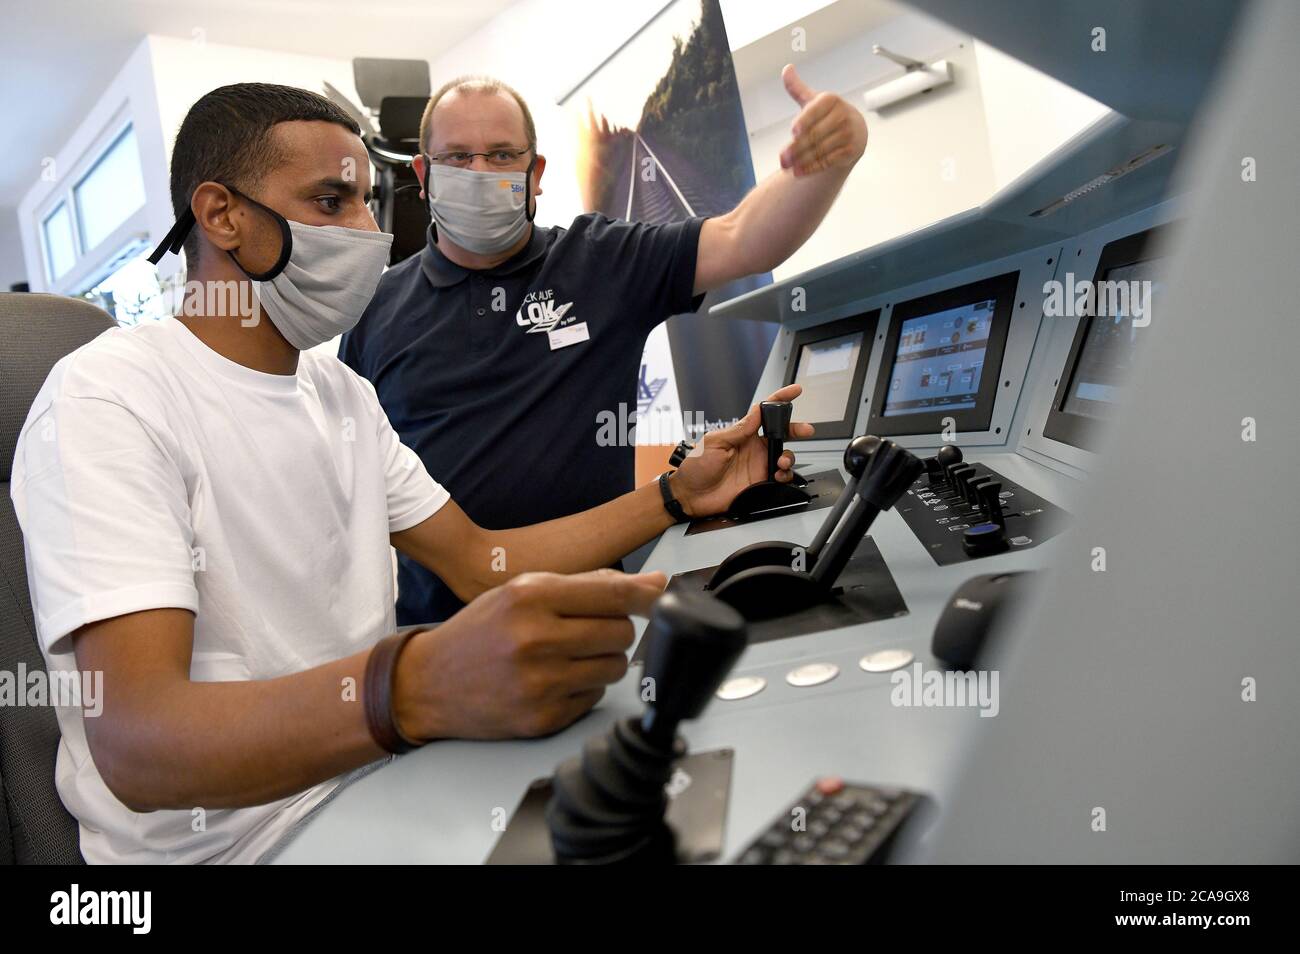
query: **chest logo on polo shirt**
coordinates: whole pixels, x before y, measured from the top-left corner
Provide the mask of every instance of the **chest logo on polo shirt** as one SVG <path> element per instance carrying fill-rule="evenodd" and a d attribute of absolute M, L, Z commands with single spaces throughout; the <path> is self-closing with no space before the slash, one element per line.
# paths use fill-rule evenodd
<path fill-rule="evenodd" d="M 529 334 L 550 332 L 563 323 L 568 324 L 577 319 L 577 315 L 566 318 L 574 303 L 569 302 L 558 305 L 553 290 L 528 292 L 516 314 L 516 324 L 527 329 Z"/>

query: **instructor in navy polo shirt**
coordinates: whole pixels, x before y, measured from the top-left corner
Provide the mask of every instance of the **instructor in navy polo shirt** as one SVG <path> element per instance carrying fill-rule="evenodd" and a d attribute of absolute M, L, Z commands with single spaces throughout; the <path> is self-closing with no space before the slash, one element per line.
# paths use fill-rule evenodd
<path fill-rule="evenodd" d="M 799 109 L 780 167 L 726 215 L 655 225 L 614 220 L 599 214 L 581 214 L 566 228 L 533 225 L 547 159 L 538 152 L 534 122 L 524 98 L 506 84 L 483 76 L 456 79 L 437 90 L 424 110 L 415 167 L 433 218 L 426 247 L 387 272 L 360 323 L 341 341 L 340 358 L 372 383 L 394 428 L 474 521 L 490 530 L 526 525 L 585 510 L 633 489 L 634 447 L 598 445 L 595 434 L 599 412 L 634 405 L 636 380 L 646 338 L 652 329 L 672 315 L 696 311 L 705 292 L 747 275 L 771 271 L 801 246 L 821 222 L 867 142 L 866 123 L 859 112 L 836 94 L 813 91 L 787 65 L 781 77 Z M 422 566 L 400 556 L 398 624 L 444 620 L 463 604 Z"/>

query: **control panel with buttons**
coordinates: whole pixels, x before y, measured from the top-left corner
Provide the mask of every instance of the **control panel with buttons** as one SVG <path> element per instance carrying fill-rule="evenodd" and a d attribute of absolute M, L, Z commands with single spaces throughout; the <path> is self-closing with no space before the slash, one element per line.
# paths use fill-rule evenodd
<path fill-rule="evenodd" d="M 782 814 L 736 858 L 736 864 L 876 864 L 885 862 L 895 838 L 925 800 L 924 795 L 896 788 L 847 783 L 836 776 L 820 779 Z"/>
<path fill-rule="evenodd" d="M 897 511 L 937 564 L 947 565 L 1034 546 L 1060 532 L 1068 515 L 1061 508 L 1010 480 L 985 464 L 964 462 L 960 449 L 948 444 L 926 462 L 926 473 L 916 479 L 895 506 Z"/>

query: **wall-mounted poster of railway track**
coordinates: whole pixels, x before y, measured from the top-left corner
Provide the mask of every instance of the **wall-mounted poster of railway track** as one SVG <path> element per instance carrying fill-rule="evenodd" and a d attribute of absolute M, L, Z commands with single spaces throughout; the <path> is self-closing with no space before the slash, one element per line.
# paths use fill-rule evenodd
<path fill-rule="evenodd" d="M 678 0 L 667 5 L 572 92 L 565 102 L 576 113 L 579 141 L 577 171 L 584 211 L 598 211 L 614 218 L 657 224 L 729 212 L 754 185 L 755 179 L 736 77 L 718 0 Z M 729 423 L 747 410 L 777 329 L 764 323 L 711 321 L 695 315 L 676 316 L 652 334 L 647 344 L 639 388 L 638 445 L 669 446 L 699 430 Z M 710 305 L 771 282 L 769 273 L 743 279 L 710 293 L 696 315 L 702 316 Z M 656 453 L 657 474 L 664 468 Z"/>

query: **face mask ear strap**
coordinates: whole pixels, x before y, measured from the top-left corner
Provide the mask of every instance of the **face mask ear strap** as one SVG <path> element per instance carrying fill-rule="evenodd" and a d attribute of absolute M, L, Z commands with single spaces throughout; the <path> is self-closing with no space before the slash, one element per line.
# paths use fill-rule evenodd
<path fill-rule="evenodd" d="M 526 218 L 530 223 L 534 221 L 535 211 L 532 207 L 531 192 L 531 182 L 532 176 L 536 163 L 536 151 L 525 172 L 525 212 Z"/>
<path fill-rule="evenodd" d="M 280 230 L 282 246 L 280 255 L 275 264 L 267 271 L 257 274 L 248 271 L 230 249 L 227 253 L 239 268 L 253 281 L 264 282 L 270 281 L 283 272 L 289 261 L 292 251 L 292 233 L 287 219 L 279 213 L 227 184 L 227 190 L 245 201 L 261 209 L 275 220 Z"/>
<path fill-rule="evenodd" d="M 192 210 L 187 207 L 161 242 L 147 259 L 152 265 L 157 265 L 163 255 L 169 252 L 178 254 L 196 221 Z"/>
<path fill-rule="evenodd" d="M 431 235 L 432 242 L 437 243 L 437 228 L 433 213 L 430 187 L 432 160 L 429 155 L 422 152 L 420 154 L 425 164 L 425 171 L 422 183 L 426 205 L 426 210 L 429 214 Z"/>

